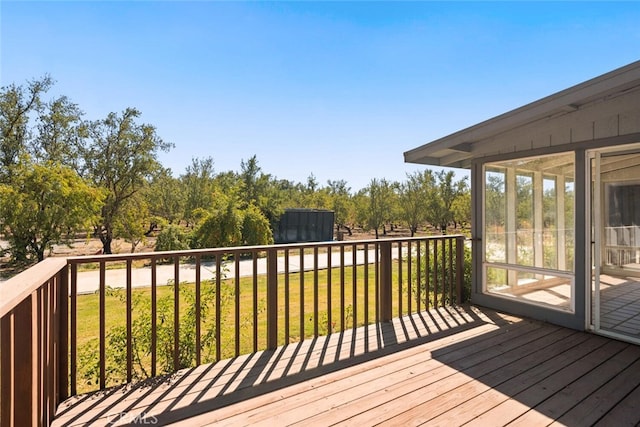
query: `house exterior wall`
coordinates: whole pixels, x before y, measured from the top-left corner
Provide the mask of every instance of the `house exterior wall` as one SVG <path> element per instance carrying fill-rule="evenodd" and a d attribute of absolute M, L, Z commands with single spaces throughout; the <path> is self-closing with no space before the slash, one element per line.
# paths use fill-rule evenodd
<path fill-rule="evenodd" d="M 563 150 L 567 149 L 566 145 L 579 147 L 585 144 L 599 140 L 633 134 L 640 133 L 640 88 L 636 88 L 625 93 L 612 98 L 594 100 L 587 104 L 580 106 L 577 110 L 569 112 L 559 112 L 549 117 L 504 132 L 494 137 L 476 142 L 472 153 L 474 159 L 497 156 L 503 157 L 507 154 L 517 154 L 517 157 L 525 156 L 527 152 L 538 149 L 545 150 L 556 147 L 563 146 Z"/>
<path fill-rule="evenodd" d="M 640 88 L 622 94 L 594 100 L 573 111 L 559 112 L 550 116 L 475 142 L 472 152 L 471 175 L 473 218 L 472 227 L 473 247 L 472 302 L 492 308 L 530 317 L 577 329 L 588 328 L 587 312 L 588 295 L 591 278 L 590 253 L 591 241 L 586 229 L 589 222 L 590 209 L 587 197 L 589 189 L 587 182 L 589 173 L 585 150 L 596 148 L 640 142 Z M 483 192 L 484 184 L 483 165 L 488 162 L 552 154 L 558 152 L 574 152 L 575 159 L 575 311 L 570 313 L 497 297 L 483 292 Z"/>

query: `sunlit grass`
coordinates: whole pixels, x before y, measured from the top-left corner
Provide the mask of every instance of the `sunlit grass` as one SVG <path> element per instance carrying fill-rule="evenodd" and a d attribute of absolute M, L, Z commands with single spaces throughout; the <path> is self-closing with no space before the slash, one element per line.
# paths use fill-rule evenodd
<path fill-rule="evenodd" d="M 277 305 L 278 313 L 277 328 L 278 346 L 319 335 L 324 335 L 377 322 L 376 289 L 376 273 L 374 265 L 360 265 L 355 268 L 347 267 L 278 275 Z M 267 275 L 257 275 L 238 279 L 221 279 L 220 284 L 221 309 L 219 354 L 222 359 L 266 349 L 267 343 Z M 97 339 L 99 335 L 99 294 L 77 296 L 77 343 L 80 355 L 78 378 L 78 392 L 85 392 L 96 388 L 95 380 L 87 381 L 83 373 L 93 369 L 95 379 Z M 122 331 L 126 324 L 125 291 L 108 289 L 104 299 L 106 334 L 116 340 L 107 343 L 107 354 L 121 352 L 126 348 L 126 335 Z M 215 281 L 203 281 L 201 285 L 202 322 L 200 335 L 202 340 L 202 363 L 215 362 L 217 346 L 215 339 Z M 174 314 L 174 286 L 157 286 L 156 298 L 158 302 L 157 324 L 164 326 L 164 348 L 158 348 L 156 353 L 165 355 L 165 361 L 172 358 Z M 394 261 L 392 269 L 392 316 L 407 314 L 409 294 L 407 287 L 408 264 Z M 134 300 L 132 318 L 147 321 L 150 317 L 151 288 L 136 288 L 131 291 Z M 181 283 L 179 304 L 180 328 L 189 328 L 186 318 L 188 310 L 193 310 L 194 305 L 185 299 L 193 295 L 195 283 Z M 139 379 L 150 375 L 150 344 L 134 332 L 133 340 L 138 340 L 139 358 Z M 108 386 L 122 382 L 122 374 L 113 374 L 119 367 L 107 366 Z M 190 334 L 187 341 L 180 344 L 195 349 L 195 338 Z M 416 296 L 412 291 L 411 298 L 412 311 L 416 310 Z M 189 356 L 186 362 L 188 366 L 195 366 L 195 356 Z M 158 361 L 158 373 L 162 372 Z"/>

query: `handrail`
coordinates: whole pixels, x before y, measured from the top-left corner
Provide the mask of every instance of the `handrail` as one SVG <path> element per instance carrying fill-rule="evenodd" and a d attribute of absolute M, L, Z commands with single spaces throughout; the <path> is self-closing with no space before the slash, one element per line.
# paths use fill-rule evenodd
<path fill-rule="evenodd" d="M 69 384 L 68 367 L 68 268 L 65 258 L 57 259 L 51 258 L 35 266 L 0 285 L 2 302 L 0 306 L 0 423 L 5 426 L 49 425 L 54 417 L 57 406 L 68 397 Z"/>
<path fill-rule="evenodd" d="M 279 345 L 357 327 L 361 325 L 389 321 L 393 317 L 447 304 L 460 303 L 463 297 L 464 235 L 443 235 L 439 236 L 237 247 L 129 254 L 49 258 L 0 285 L 0 423 L 4 426 L 49 425 L 59 402 L 78 392 L 79 370 L 89 363 L 86 354 L 96 357 L 96 384 L 100 389 L 141 378 L 137 368 L 142 362 L 150 369 L 144 374 L 152 377 L 158 374 L 263 349 L 274 349 Z M 98 324 L 93 334 L 98 343 L 93 351 L 82 353 L 79 343 L 79 329 Z M 93 322 L 77 317 L 81 298 L 91 298 L 98 305 Z M 95 297 L 79 295 L 79 281 L 94 280 Z M 124 286 L 120 303 L 108 288 L 113 285 Z M 84 264 L 98 265 L 98 271 L 81 272 L 78 267 Z M 121 333 L 108 342 L 119 321 L 125 322 Z M 146 287 L 134 292 L 134 285 L 139 284 L 143 273 Z M 143 311 L 134 305 L 142 298 L 148 301 Z M 114 362 L 123 373 L 113 381 Z M 144 268 L 135 269 L 133 261 L 146 260 Z M 112 344 L 120 342 L 124 344 L 118 356 Z M 166 281 L 173 283 L 173 289 L 159 290 Z M 114 275 L 124 276 L 124 284 L 115 283 Z M 150 334 L 140 341 L 140 327 Z M 250 276 L 246 280 L 241 277 L 245 268 Z M 117 272 L 106 268 L 114 262 Z M 195 278 L 185 275 L 195 270 Z M 185 314 L 193 324 L 185 324 Z M 195 349 L 192 355 L 185 346 Z M 148 316 L 137 323 L 140 315 Z"/>
<path fill-rule="evenodd" d="M 48 280 L 56 274 L 67 265 L 67 258 L 48 258 L 43 261 L 35 265 L 4 282 L 0 282 L 0 317 L 3 317 L 16 306 L 40 287 Z"/>
<path fill-rule="evenodd" d="M 270 249 L 281 250 L 295 248 L 311 249 L 315 247 L 337 247 L 354 244 L 358 245 L 367 244 L 374 244 L 384 242 L 399 242 L 433 240 L 440 240 L 444 238 L 453 239 L 462 237 L 466 239 L 465 235 L 459 234 L 448 234 L 429 236 L 368 239 L 341 241 L 315 242 L 278 244 L 268 245 L 240 246 L 217 248 L 194 249 L 174 251 L 164 251 L 144 252 L 124 254 L 111 254 L 72 256 L 64 258 L 71 263 L 88 263 L 104 261 L 116 261 L 137 260 L 152 258 L 187 257 L 191 257 L 200 254 L 221 252 L 230 253 L 264 252 Z"/>

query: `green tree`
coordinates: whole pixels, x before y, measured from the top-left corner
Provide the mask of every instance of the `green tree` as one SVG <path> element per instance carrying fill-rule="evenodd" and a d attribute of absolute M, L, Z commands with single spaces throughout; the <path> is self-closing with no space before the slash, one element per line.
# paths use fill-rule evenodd
<path fill-rule="evenodd" d="M 186 220 L 188 225 L 192 225 L 194 221 L 194 214 L 199 209 L 209 209 L 213 203 L 214 180 L 213 158 L 208 157 L 203 159 L 197 158 L 192 158 L 192 163 L 186 169 L 185 174 L 181 176 L 181 180 L 185 196 L 184 207 L 184 214 L 183 218 Z"/>
<path fill-rule="evenodd" d="M 160 168 L 157 156 L 160 150 L 167 151 L 172 145 L 163 141 L 156 133 L 155 128 L 148 124 L 135 123 L 141 113 L 133 108 L 128 108 L 120 115 L 111 112 L 105 119 L 92 122 L 89 127 L 90 143 L 84 145 L 81 149 L 82 160 L 84 164 L 84 173 L 98 187 L 105 189 L 106 198 L 101 210 L 100 220 L 95 224 L 95 231 L 103 245 L 103 253 L 108 254 L 112 253 L 111 243 L 114 237 L 114 225 L 117 218 L 121 213 L 126 200 L 134 196 Z"/>
<path fill-rule="evenodd" d="M 342 180 L 334 180 L 336 181 L 328 180 L 328 190 L 331 204 L 330 208 L 334 211 L 336 227 L 339 232 L 343 226 L 346 228 L 350 236 L 352 234 L 351 227 L 347 226 L 349 219 L 349 214 L 353 203 L 351 199 L 350 189 L 347 185 L 346 181 Z"/>
<path fill-rule="evenodd" d="M 260 210 L 254 205 L 249 205 L 246 209 L 242 211 L 242 227 L 241 231 L 242 239 L 242 244 L 251 246 L 256 245 L 264 245 L 273 244 L 273 234 L 268 220 Z"/>
<path fill-rule="evenodd" d="M 75 171 L 56 163 L 50 162 L 43 164 L 26 163 L 16 167 L 11 184 L 0 184 L 0 218 L 2 223 L 0 229 L 9 243 L 12 256 L 15 261 L 23 262 L 42 261 L 46 253 L 55 244 L 67 244 L 71 242 L 76 232 L 89 229 L 91 224 L 95 221 L 104 198 L 102 191 L 92 187 L 79 177 Z"/>
<path fill-rule="evenodd" d="M 48 75 L 38 80 L 32 80 L 24 87 L 13 84 L 0 88 L 0 182 L 6 183 L 11 181 L 13 167 L 18 165 L 21 157 L 27 153 L 31 130 L 29 126 L 30 115 L 34 112 L 40 112 L 42 108 L 41 96 L 48 91 L 54 82 Z"/>
<path fill-rule="evenodd" d="M 284 197 L 278 182 L 268 174 L 263 173 L 258 163 L 256 156 L 254 155 L 247 161 L 241 161 L 241 170 L 239 177 L 242 187 L 240 195 L 243 209 L 252 204 L 258 207 L 267 218 L 271 224 L 275 223 L 283 213 Z"/>
<path fill-rule="evenodd" d="M 151 221 L 148 232 L 155 230 L 161 224 L 165 222 L 169 224 L 177 223 L 183 218 L 185 210 L 185 200 L 182 183 L 178 179 L 173 177 L 171 169 L 165 168 L 161 168 L 153 177 L 149 183 L 144 189 L 144 197 L 148 205 Z"/>
<path fill-rule="evenodd" d="M 435 174 L 435 185 L 428 192 L 429 205 L 427 221 L 441 230 L 442 234 L 446 234 L 447 227 L 454 221 L 454 213 L 452 207 L 455 200 L 469 190 L 466 183 L 467 177 L 457 181 L 454 180 L 455 172 L 443 170 Z"/>
<path fill-rule="evenodd" d="M 411 174 L 407 174 L 407 180 L 399 186 L 399 216 L 409 227 L 412 238 L 417 231 L 419 226 L 423 224 L 426 220 L 427 214 L 429 187 L 433 185 L 433 175 L 427 171 L 423 172 L 417 171 Z"/>
<path fill-rule="evenodd" d="M 170 224 L 158 234 L 154 251 L 177 251 L 190 249 L 191 235 L 184 230 L 181 226 L 174 224 Z"/>
<path fill-rule="evenodd" d="M 79 159 L 78 150 L 87 135 L 87 126 L 82 119 L 83 114 L 77 105 L 73 103 L 64 95 L 43 105 L 38 118 L 35 134 L 31 145 L 34 158 L 41 162 L 47 161 L 56 162 L 69 166 L 75 170 L 79 170 Z"/>
<path fill-rule="evenodd" d="M 378 180 L 374 178 L 365 190 L 368 197 L 368 203 L 365 209 L 364 216 L 367 228 L 374 230 L 376 239 L 379 238 L 379 230 L 384 224 L 392 219 L 393 200 L 395 196 L 392 184 L 385 179 Z"/>
<path fill-rule="evenodd" d="M 125 241 L 131 244 L 131 253 L 134 253 L 137 245 L 145 241 L 147 231 L 150 220 L 150 215 L 148 205 L 141 195 L 141 193 L 137 193 L 123 202 L 120 213 L 114 220 L 114 234 L 123 237 Z"/>
<path fill-rule="evenodd" d="M 225 204 L 220 208 L 208 213 L 194 230 L 192 247 L 197 248 L 210 248 L 240 246 L 242 243 L 242 228 L 243 218 L 237 206 L 231 201 L 227 200 Z"/>
<path fill-rule="evenodd" d="M 470 191 L 465 191 L 456 198 L 453 203 L 452 207 L 454 222 L 455 226 L 459 225 L 463 228 L 468 226 L 471 222 L 471 195 Z"/>

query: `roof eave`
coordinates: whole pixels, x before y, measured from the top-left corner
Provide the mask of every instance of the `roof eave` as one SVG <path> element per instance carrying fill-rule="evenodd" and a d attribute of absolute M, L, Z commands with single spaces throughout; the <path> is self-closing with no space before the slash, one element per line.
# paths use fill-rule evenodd
<path fill-rule="evenodd" d="M 470 164 L 475 143 L 481 140 L 544 118 L 560 114 L 567 114 L 580 108 L 580 106 L 596 99 L 621 93 L 640 85 L 640 60 L 628 65 L 528 104 L 449 135 L 425 144 L 404 153 L 405 162 L 453 167 L 457 167 L 461 164 Z"/>

